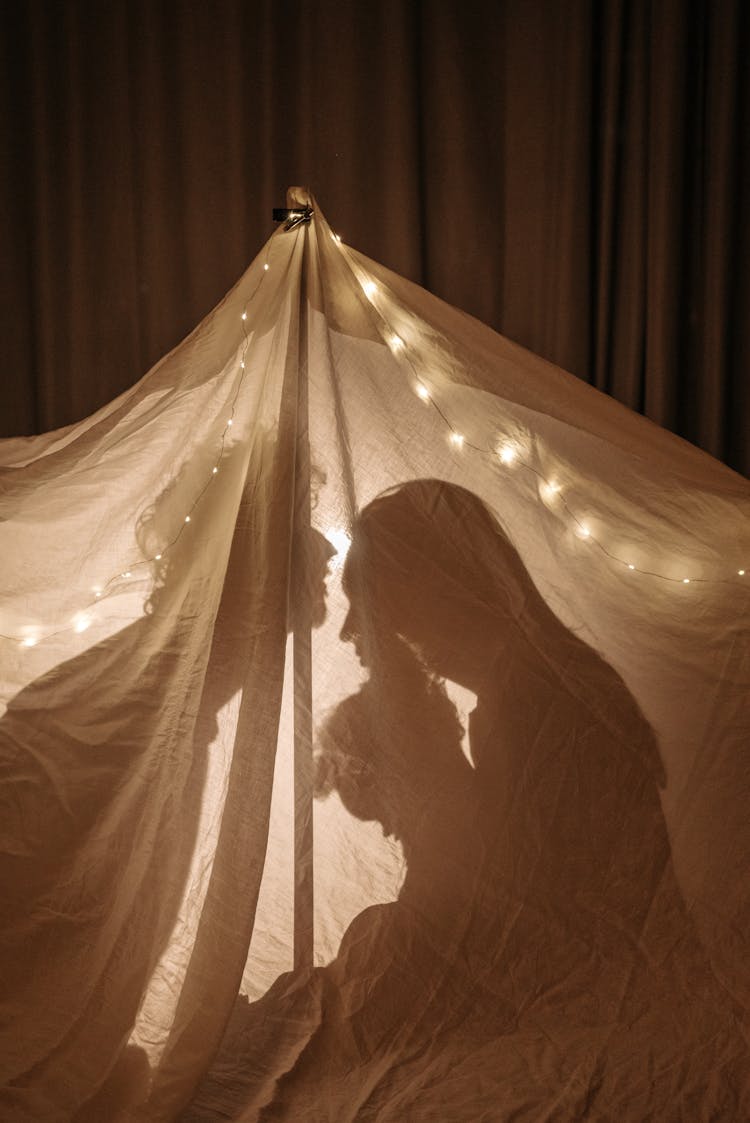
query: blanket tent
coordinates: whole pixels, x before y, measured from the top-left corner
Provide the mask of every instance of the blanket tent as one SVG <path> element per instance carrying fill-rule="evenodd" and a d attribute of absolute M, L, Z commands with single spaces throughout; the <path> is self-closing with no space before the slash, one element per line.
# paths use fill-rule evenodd
<path fill-rule="evenodd" d="M 232 290 L 196 330 L 128 391 L 84 421 L 44 435 L 0 442 L 2 869 L 3 964 L 0 1116 L 8 1122 L 286 1120 L 295 1121 L 738 1120 L 750 1117 L 750 820 L 750 643 L 750 487 L 717 461 L 342 244 L 305 190 L 289 192 L 300 219 L 280 226 Z"/>

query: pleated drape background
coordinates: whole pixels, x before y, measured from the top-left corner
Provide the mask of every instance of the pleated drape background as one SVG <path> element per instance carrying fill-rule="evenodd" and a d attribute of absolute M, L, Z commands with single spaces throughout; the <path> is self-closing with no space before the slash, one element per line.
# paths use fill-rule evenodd
<path fill-rule="evenodd" d="M 368 4 L 270 2 L 156 3 L 151 0 L 5 4 L 0 49 L 0 223 L 0 331 L 4 349 L 0 396 L 0 434 L 40 432 L 83 417 L 128 386 L 193 327 L 230 286 L 271 231 L 270 214 L 290 183 L 309 183 L 344 240 L 746 472 L 750 469 L 750 381 L 747 376 L 750 294 L 748 187 L 750 160 L 750 10 L 744 0 L 427 0 L 377 0 Z"/>

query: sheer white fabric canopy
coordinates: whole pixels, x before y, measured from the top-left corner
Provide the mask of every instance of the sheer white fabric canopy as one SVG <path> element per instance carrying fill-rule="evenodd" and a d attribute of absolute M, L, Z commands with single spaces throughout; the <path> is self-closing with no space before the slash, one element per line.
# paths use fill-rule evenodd
<path fill-rule="evenodd" d="M 750 1116 L 748 1048 L 749 953 L 750 486 L 731 470 L 342 244 L 306 192 L 292 189 L 290 203 L 315 207 L 312 221 L 277 231 L 220 306 L 133 388 L 85 421 L 46 435 L 0 442 L 1 670 L 3 984 L 0 1113 L 6 1120 L 341 1120 L 738 1119 Z"/>

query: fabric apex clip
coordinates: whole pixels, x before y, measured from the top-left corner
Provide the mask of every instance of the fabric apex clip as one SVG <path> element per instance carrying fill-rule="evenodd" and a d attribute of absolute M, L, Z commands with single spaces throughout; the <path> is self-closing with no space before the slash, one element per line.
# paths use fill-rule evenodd
<path fill-rule="evenodd" d="M 313 208 L 309 206 L 304 207 L 282 208 L 273 208 L 273 222 L 284 222 L 284 230 L 288 231 L 304 223 L 309 223 L 314 213 Z"/>

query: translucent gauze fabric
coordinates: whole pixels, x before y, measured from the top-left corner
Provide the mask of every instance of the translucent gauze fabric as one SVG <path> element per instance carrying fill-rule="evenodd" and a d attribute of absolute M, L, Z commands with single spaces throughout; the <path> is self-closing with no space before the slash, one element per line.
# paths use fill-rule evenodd
<path fill-rule="evenodd" d="M 1 485 L 2 1024 L 0 1113 L 6 1121 L 413 1120 L 741 1119 L 749 1116 L 750 895 L 749 744 L 750 487 L 729 469 L 340 243 L 316 206 L 312 222 L 276 232 L 236 286 L 196 330 L 128 392 L 86 420 L 52 434 L 0 443 Z"/>

